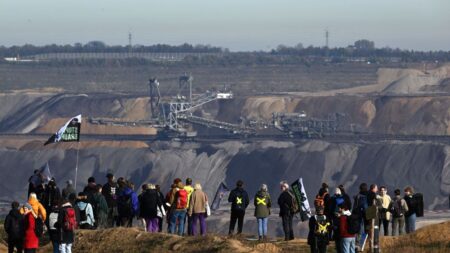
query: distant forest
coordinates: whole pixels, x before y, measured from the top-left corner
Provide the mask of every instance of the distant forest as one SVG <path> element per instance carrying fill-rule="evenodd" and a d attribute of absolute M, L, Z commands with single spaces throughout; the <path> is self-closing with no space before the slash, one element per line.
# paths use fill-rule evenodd
<path fill-rule="evenodd" d="M 376 48 L 374 42 L 367 40 L 358 40 L 351 46 L 335 48 L 319 47 L 312 46 L 304 47 L 301 43 L 295 46 L 287 46 L 281 45 L 270 51 L 238 52 L 231 52 L 227 49 L 208 45 L 193 45 L 185 43 L 177 46 L 162 44 L 147 46 L 140 45 L 128 46 L 110 46 L 100 41 L 92 41 L 85 44 L 77 43 L 73 45 L 53 45 L 37 46 L 27 44 L 22 46 L 0 47 L 0 62 L 6 57 L 14 57 L 27 58 L 42 54 L 75 53 L 81 54 L 86 53 L 124 53 L 124 58 L 111 60 L 98 58 L 94 59 L 59 59 L 45 64 L 71 65 L 100 64 L 140 64 L 166 64 L 146 59 L 127 58 L 126 54 L 130 52 L 137 53 L 192 53 L 192 55 L 186 55 L 179 63 L 191 65 L 203 65 L 207 64 L 220 65 L 233 65 L 237 64 L 246 65 L 271 64 L 309 64 L 317 62 L 328 62 L 332 63 L 349 62 L 389 63 L 428 62 L 450 62 L 450 51 L 419 51 L 388 48 Z"/>

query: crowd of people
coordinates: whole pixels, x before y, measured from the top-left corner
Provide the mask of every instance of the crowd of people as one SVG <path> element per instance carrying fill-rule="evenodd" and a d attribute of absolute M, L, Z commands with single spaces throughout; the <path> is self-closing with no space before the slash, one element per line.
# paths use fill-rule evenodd
<path fill-rule="evenodd" d="M 165 229 L 168 233 L 181 235 L 203 236 L 207 234 L 206 218 L 211 215 L 209 199 L 199 182 L 194 184 L 190 177 L 184 181 L 178 178 L 174 180 L 169 191 L 163 194 L 159 185 L 151 184 L 143 184 L 139 196 L 133 183 L 121 177 L 116 179 L 112 173 L 107 173 L 105 185 L 97 184 L 95 177 L 90 177 L 84 190 L 77 193 L 70 179 L 61 192 L 54 178 L 44 185 L 39 171 L 35 171 L 34 175 L 29 179 L 28 201 L 22 205 L 15 201 L 11 204 L 12 208 L 5 221 L 5 229 L 8 235 L 8 247 L 10 253 L 16 248 L 17 252 L 36 252 L 41 237 L 47 234 L 53 246 L 54 252 L 71 252 L 76 229 L 103 229 L 118 226 L 131 227 L 135 218 L 141 221 L 145 231 L 152 233 L 161 232 Z M 371 239 L 374 222 L 383 226 L 384 234 L 388 236 L 389 224 L 392 224 L 392 234 L 402 234 L 406 224 L 406 233 L 414 231 L 416 215 L 420 209 L 411 187 L 405 188 L 405 196 L 401 198 L 399 189 L 395 190 L 395 197 L 391 199 L 387 192 L 387 188 L 382 185 L 380 193 L 376 185 L 371 185 L 369 190 L 366 184 L 361 184 L 359 193 L 352 200 L 342 185 L 335 189 L 334 196 L 329 191 L 328 187 L 324 182 L 314 201 L 316 214 L 310 216 L 308 242 L 311 247 L 311 252 L 325 252 L 330 240 L 335 240 L 337 253 L 354 252 L 360 237 L 367 233 Z M 277 202 L 286 242 L 294 239 L 293 218 L 299 212 L 300 206 L 288 183 L 284 181 L 280 183 L 280 193 Z M 234 189 L 229 192 L 228 201 L 231 205 L 229 235 L 234 236 L 237 222 L 237 235 L 242 233 L 246 211 L 250 203 L 249 195 L 244 188 L 244 181 L 238 180 Z M 268 220 L 273 203 L 266 184 L 262 184 L 254 196 L 254 213 L 258 226 L 257 232 L 259 241 L 267 241 Z M 168 228 L 164 228 L 164 220 Z"/>
<path fill-rule="evenodd" d="M 379 188 L 375 183 L 369 186 L 363 182 L 359 187 L 359 192 L 352 199 L 346 192 L 342 184 L 334 190 L 334 194 L 330 193 L 327 184 L 323 183 L 314 201 L 316 214 L 312 216 L 309 221 L 309 225 L 308 244 L 310 245 L 312 253 L 322 253 L 327 251 L 327 246 L 331 240 L 335 240 L 336 252 L 341 253 L 352 253 L 362 249 L 364 242 L 369 241 L 368 245 L 372 248 L 374 240 L 374 230 L 379 228 L 379 232 L 383 231 L 384 235 L 395 235 L 414 232 L 415 230 L 416 217 L 423 216 L 423 199 L 421 194 L 414 194 L 413 188 L 408 186 L 404 190 L 404 195 L 401 196 L 401 189 L 395 189 L 393 199 L 389 196 L 387 187 L 383 186 Z"/>

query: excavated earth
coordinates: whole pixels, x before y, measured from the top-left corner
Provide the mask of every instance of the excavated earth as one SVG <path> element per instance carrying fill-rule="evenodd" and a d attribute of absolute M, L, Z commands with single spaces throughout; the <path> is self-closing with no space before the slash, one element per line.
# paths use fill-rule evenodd
<path fill-rule="evenodd" d="M 107 171 L 112 171 L 117 175 L 131 179 L 137 187 L 148 182 L 161 184 L 163 191 L 167 191 L 173 179 L 191 177 L 202 184 L 211 200 L 219 184 L 225 181 L 231 188 L 238 179 L 244 180 L 246 188 L 252 196 L 262 183 L 266 183 L 275 202 L 279 193 L 278 184 L 281 180 L 293 181 L 302 176 L 309 197 L 313 198 L 322 182 L 326 182 L 332 187 L 343 183 L 351 195 L 356 194 L 358 185 L 363 182 L 386 185 L 390 191 L 410 185 L 425 195 L 425 205 L 428 210 L 438 210 L 448 207 L 448 197 L 450 193 L 450 145 L 444 142 L 420 141 L 342 141 L 293 139 L 289 140 L 249 140 L 243 139 L 189 142 L 133 140 L 107 140 L 83 139 L 83 134 L 148 135 L 153 136 L 157 130 L 147 125 L 98 125 L 88 122 L 89 117 L 114 119 L 126 122 L 146 120 L 150 118 L 149 99 L 143 96 L 132 96 L 120 94 L 73 94 L 48 90 L 44 92 L 30 91 L 19 91 L 0 94 L 0 177 L 4 179 L 0 187 L 0 200 L 9 201 L 16 199 L 23 201 L 26 197 L 27 181 L 33 170 L 48 162 L 52 173 L 62 187 L 64 181 L 75 178 L 76 151 L 79 147 L 79 159 L 77 189 L 81 190 L 90 176 L 96 177 L 98 182 L 104 183 Z M 291 94 L 266 96 L 238 97 L 232 100 L 213 102 L 195 114 L 233 123 L 251 120 L 270 121 L 273 112 L 296 112 L 305 111 L 309 117 L 324 118 L 337 113 L 341 115 L 341 130 L 356 130 L 369 133 L 450 135 L 450 100 L 447 94 L 432 95 L 425 93 L 416 93 L 410 96 L 375 93 L 365 94 L 350 92 L 343 94 L 332 95 L 310 94 Z M 79 146 L 75 143 L 61 143 L 43 146 L 48 136 L 56 131 L 65 120 L 79 113 L 83 113 L 82 139 Z M 213 232 L 227 233 L 228 207 L 226 203 L 208 221 L 209 227 Z M 377 84 L 382 91 L 389 87 L 391 92 L 403 89 L 389 81 L 383 81 L 386 85 Z M 270 235 L 282 235 L 281 226 L 269 226 Z M 256 226 L 254 219 L 248 219 L 245 231 L 252 232 Z M 275 209 L 269 220 L 274 223 L 279 222 Z M 441 80 L 446 80 L 447 72 L 439 71 Z M 14 133 L 42 135 L 16 136 L 7 135 Z M 391 77 L 406 78 L 399 72 Z M 306 224 L 298 223 L 297 228 L 303 228 Z M 253 209 L 248 209 L 248 216 L 252 216 Z"/>

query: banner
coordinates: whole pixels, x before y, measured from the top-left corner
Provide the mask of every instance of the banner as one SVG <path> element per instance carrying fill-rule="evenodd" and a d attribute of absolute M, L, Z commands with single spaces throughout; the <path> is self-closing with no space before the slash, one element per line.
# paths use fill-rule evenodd
<path fill-rule="evenodd" d="M 300 214 L 301 221 L 306 221 L 307 219 L 308 221 L 311 216 L 311 212 L 310 207 L 305 189 L 304 187 L 302 178 L 299 178 L 299 179 L 291 184 L 291 188 L 296 198 L 297 202 L 299 206 Z"/>
<path fill-rule="evenodd" d="M 220 205 L 220 203 L 222 199 L 225 195 L 226 194 L 230 191 L 226 185 L 222 182 L 219 186 L 216 193 L 213 201 L 211 205 L 211 210 L 215 210 L 219 209 Z"/>
<path fill-rule="evenodd" d="M 72 118 L 53 135 L 52 135 L 44 145 L 45 145 L 62 141 L 65 142 L 70 142 L 79 141 L 80 137 L 81 123 L 81 114 L 77 116 Z"/>

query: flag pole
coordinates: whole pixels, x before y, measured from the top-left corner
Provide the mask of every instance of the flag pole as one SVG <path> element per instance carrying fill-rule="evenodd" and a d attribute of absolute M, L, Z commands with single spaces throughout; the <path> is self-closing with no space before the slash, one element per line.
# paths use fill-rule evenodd
<path fill-rule="evenodd" d="M 77 177 L 78 171 L 79 155 L 79 146 L 80 142 L 78 140 L 77 145 L 76 161 L 75 174 L 74 187 L 76 191 L 77 183 Z"/>

